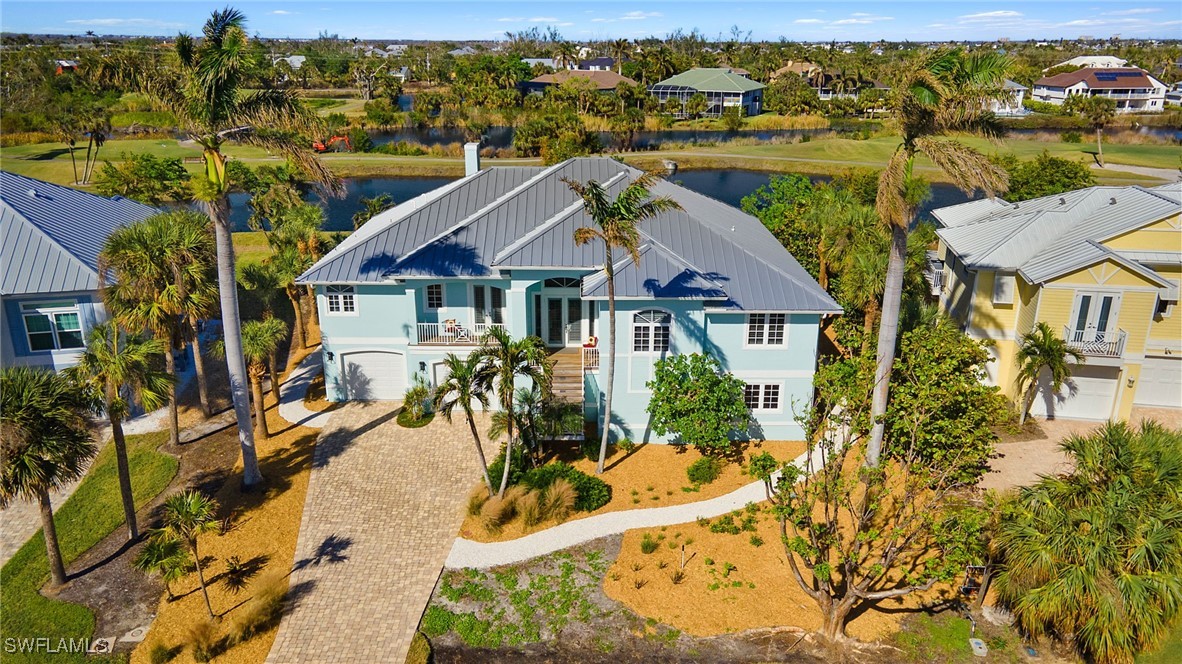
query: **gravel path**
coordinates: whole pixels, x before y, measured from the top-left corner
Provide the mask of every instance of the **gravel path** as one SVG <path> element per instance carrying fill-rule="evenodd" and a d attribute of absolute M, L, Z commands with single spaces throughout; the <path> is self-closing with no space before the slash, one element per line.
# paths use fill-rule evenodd
<path fill-rule="evenodd" d="M 763 482 L 756 481 L 718 498 L 686 504 L 659 508 L 641 509 L 612 512 L 568 522 L 515 540 L 493 543 L 483 543 L 457 538 L 445 563 L 446 568 L 486 568 L 519 562 L 571 547 L 602 537 L 638 528 L 648 528 L 692 522 L 700 517 L 711 518 L 739 509 L 751 502 L 760 502 L 766 499 Z M 808 457 L 806 452 L 792 462 L 798 467 L 805 468 Z M 813 468 L 822 465 L 819 448 L 814 451 Z"/>
<path fill-rule="evenodd" d="M 317 350 L 305 358 L 280 386 L 279 415 L 292 424 L 313 428 L 323 428 L 331 417 L 331 412 L 319 412 L 308 409 L 303 404 L 311 382 L 323 369 L 321 352 Z"/>

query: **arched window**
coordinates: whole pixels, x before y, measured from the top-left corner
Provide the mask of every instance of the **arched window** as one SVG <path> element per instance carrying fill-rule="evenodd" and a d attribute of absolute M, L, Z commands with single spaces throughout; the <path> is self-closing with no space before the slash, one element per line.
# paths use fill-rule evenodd
<path fill-rule="evenodd" d="M 671 314 L 657 310 L 644 310 L 633 315 L 633 352 L 665 352 L 669 350 L 670 340 Z"/>
<path fill-rule="evenodd" d="M 578 288 L 581 284 L 581 280 L 577 278 L 565 277 L 548 278 L 544 280 L 543 287 L 548 288 Z"/>

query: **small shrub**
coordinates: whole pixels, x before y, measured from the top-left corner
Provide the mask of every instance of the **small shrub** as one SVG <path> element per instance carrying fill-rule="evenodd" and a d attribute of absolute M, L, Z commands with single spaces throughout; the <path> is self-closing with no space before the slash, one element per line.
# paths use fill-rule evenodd
<path fill-rule="evenodd" d="M 655 552 L 659 546 L 659 542 L 651 537 L 649 534 L 645 534 L 640 544 L 641 551 L 645 554 L 651 554 Z"/>
<path fill-rule="evenodd" d="M 516 510 L 520 516 L 524 527 L 531 528 L 536 526 L 544 520 L 544 517 L 539 492 L 529 491 L 517 501 Z"/>
<path fill-rule="evenodd" d="M 723 562 L 723 577 L 729 577 L 730 573 L 737 570 L 737 567 L 733 564 L 729 562 Z"/>
<path fill-rule="evenodd" d="M 277 624 L 281 616 L 288 585 L 287 579 L 283 574 L 276 572 L 267 575 L 255 583 L 253 589 L 254 595 L 236 614 L 230 628 L 231 637 L 235 643 L 241 643 Z"/>
<path fill-rule="evenodd" d="M 149 652 L 149 660 L 151 664 L 166 664 L 171 661 L 181 652 L 182 648 L 178 646 L 172 647 L 167 646 L 162 643 L 156 643 L 151 648 Z"/>
<path fill-rule="evenodd" d="M 513 451 L 513 456 L 508 481 L 509 486 L 520 484 L 524 480 L 528 466 L 525 450 L 522 445 L 515 445 Z M 504 471 L 505 454 L 503 449 L 488 466 L 489 475 L 494 484 L 494 488 L 498 487 Z M 529 484 L 530 488 L 539 489 L 545 487 Z M 541 469 L 534 469 L 531 473 Z"/>
<path fill-rule="evenodd" d="M 414 635 L 412 639 L 406 660 L 406 664 L 428 664 L 433 661 L 432 649 L 429 641 L 421 631 L 417 631 Z"/>
<path fill-rule="evenodd" d="M 713 566 L 715 563 L 714 559 L 707 556 L 704 560 L 705 565 L 709 566 Z"/>
<path fill-rule="evenodd" d="M 721 473 L 722 469 L 722 463 L 719 459 L 712 457 L 703 457 L 690 465 L 687 469 L 686 473 L 690 482 L 698 485 L 711 483 L 717 479 Z"/>
<path fill-rule="evenodd" d="M 427 411 L 427 402 L 431 397 L 431 390 L 420 373 L 414 373 L 412 386 L 407 389 L 404 395 L 404 410 L 411 423 L 417 423 L 426 417 Z"/>
<path fill-rule="evenodd" d="M 204 663 L 209 661 L 215 656 L 218 643 L 216 632 L 213 622 L 207 618 L 202 618 L 191 625 L 186 632 L 185 642 L 190 648 L 195 661 Z"/>
<path fill-rule="evenodd" d="M 742 530 L 742 527 L 734 521 L 734 515 L 728 514 L 718 518 L 709 526 L 709 530 L 713 533 L 738 535 Z"/>
<path fill-rule="evenodd" d="M 689 537 L 684 540 L 684 545 L 687 546 L 692 545 L 694 542 L 694 538 L 690 537 Z"/>
<path fill-rule="evenodd" d="M 451 611 L 436 605 L 429 605 L 423 617 L 421 625 L 422 632 L 430 638 L 441 636 L 451 630 L 456 617 Z"/>
<path fill-rule="evenodd" d="M 671 581 L 674 585 L 679 585 L 685 580 L 686 576 L 685 572 L 681 569 L 676 569 L 670 572 L 669 577 Z"/>
<path fill-rule="evenodd" d="M 759 547 L 764 544 L 764 540 L 759 536 L 754 534 L 750 536 L 749 541 L 751 545 L 755 547 Z"/>
<path fill-rule="evenodd" d="M 637 446 L 635 442 L 628 438 L 624 438 L 616 443 L 616 447 L 627 454 L 629 454 L 635 450 Z"/>
<path fill-rule="evenodd" d="M 581 456 L 588 461 L 592 461 L 597 462 L 599 458 L 600 444 L 600 440 L 585 437 L 580 443 L 579 447 Z"/>
<path fill-rule="evenodd" d="M 1064 131 L 1059 138 L 1065 143 L 1078 144 L 1082 142 L 1082 134 L 1077 131 Z"/>
<path fill-rule="evenodd" d="M 669 563 L 666 561 L 662 560 L 657 563 L 657 568 L 662 570 L 667 568 Z"/>
<path fill-rule="evenodd" d="M 638 578 L 633 581 L 634 589 L 638 590 L 642 589 L 646 584 L 647 586 L 647 581 L 643 579 Z"/>
<path fill-rule="evenodd" d="M 611 486 L 599 478 L 588 475 L 568 464 L 560 462 L 555 462 L 530 470 L 522 475 L 521 481 L 532 489 L 539 490 L 546 488 L 559 478 L 565 478 L 574 488 L 576 493 L 575 510 L 588 512 L 594 511 L 611 501 Z"/>
<path fill-rule="evenodd" d="M 577 499 L 577 494 L 573 485 L 567 480 L 563 478 L 558 478 L 542 492 L 545 517 L 562 522 L 569 518 Z"/>
<path fill-rule="evenodd" d="M 489 498 L 487 487 L 482 484 L 474 488 L 469 495 L 467 502 L 467 514 L 470 516 L 479 516 L 482 508 Z"/>
<path fill-rule="evenodd" d="M 644 566 L 641 562 L 633 562 L 630 567 L 633 572 L 638 572 L 642 570 Z"/>
<path fill-rule="evenodd" d="M 620 573 L 618 572 L 613 572 L 608 576 L 614 581 L 619 581 L 621 577 Z"/>
<path fill-rule="evenodd" d="M 525 494 L 527 490 L 519 486 L 515 486 L 508 489 L 503 498 L 495 496 L 489 499 L 481 509 L 481 523 L 489 533 L 497 533 L 516 516 L 519 501 Z"/>

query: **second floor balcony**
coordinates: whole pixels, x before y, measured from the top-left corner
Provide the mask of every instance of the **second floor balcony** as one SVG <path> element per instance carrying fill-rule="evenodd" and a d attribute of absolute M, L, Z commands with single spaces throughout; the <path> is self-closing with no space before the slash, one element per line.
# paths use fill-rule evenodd
<path fill-rule="evenodd" d="M 1106 332 L 1088 329 L 1084 330 L 1078 330 L 1068 326 L 1063 327 L 1063 337 L 1069 347 L 1082 353 L 1087 356 L 1102 357 L 1119 357 L 1123 356 L 1127 335 L 1123 329 Z"/>
<path fill-rule="evenodd" d="M 483 322 L 479 323 L 470 323 L 456 319 L 447 319 L 441 322 L 428 323 L 420 322 L 416 324 L 416 343 L 424 345 L 467 345 L 472 346 L 479 345 L 487 333 L 493 328 L 505 328 L 502 323 Z"/>

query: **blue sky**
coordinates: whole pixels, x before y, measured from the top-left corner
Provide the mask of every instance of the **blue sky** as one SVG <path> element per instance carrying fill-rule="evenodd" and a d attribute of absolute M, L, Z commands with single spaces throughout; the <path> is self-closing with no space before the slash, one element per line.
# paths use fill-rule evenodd
<path fill-rule="evenodd" d="M 420 0 L 416 2 L 296 0 L 265 2 L 241 1 L 231 3 L 248 15 L 250 31 L 266 37 L 314 37 L 323 30 L 346 37 L 370 39 L 494 39 L 506 32 L 553 25 L 569 39 L 581 40 L 664 35 L 676 29 L 698 28 L 711 37 L 728 33 L 734 24 L 757 39 L 785 38 L 802 41 L 936 39 L 979 40 L 1007 37 L 1014 39 L 1098 36 L 1182 38 L 1182 3 L 1132 0 L 976 2 L 938 1 L 887 2 L 871 0 L 856 2 L 770 2 L 675 0 L 504 2 L 480 0 Z M 69 34 L 167 35 L 182 31 L 196 33 L 209 13 L 225 3 L 176 1 L 26 2 L 5 0 L 0 8 L 0 26 L 4 31 Z"/>

